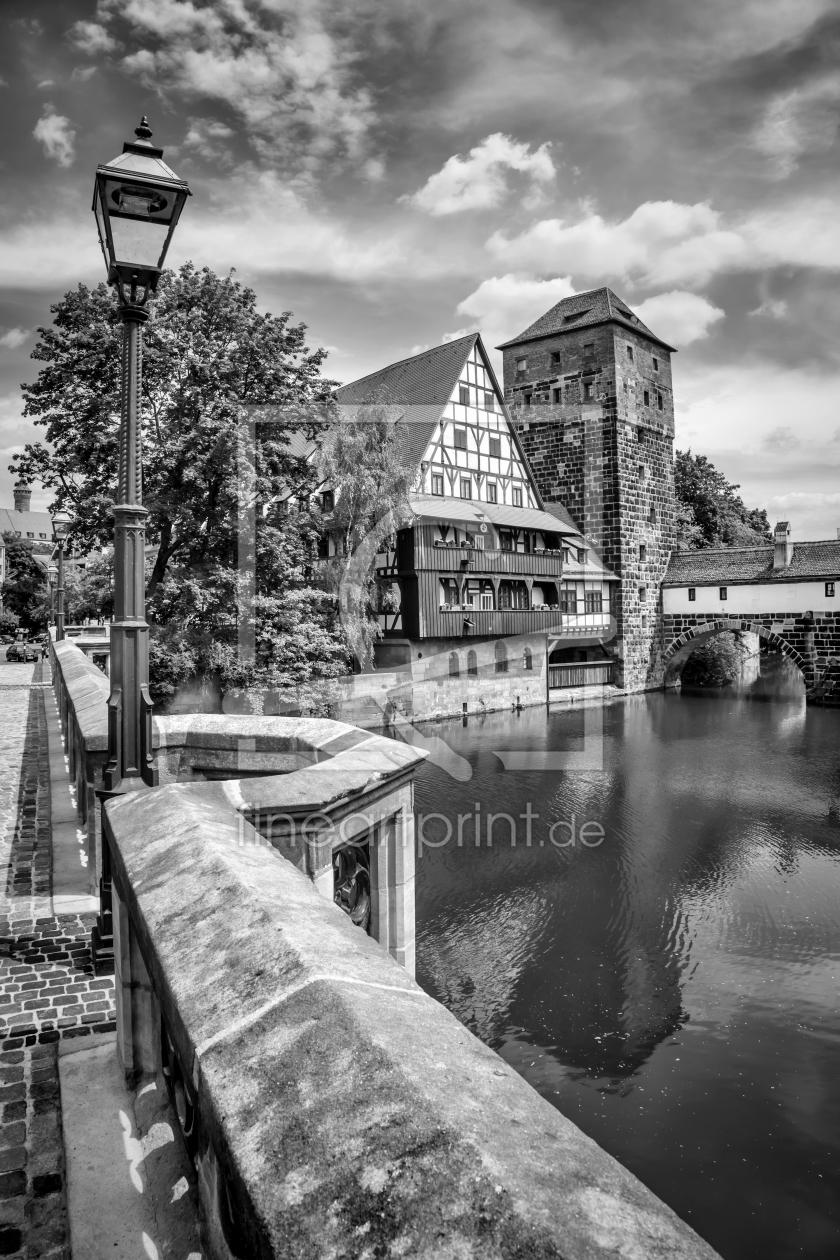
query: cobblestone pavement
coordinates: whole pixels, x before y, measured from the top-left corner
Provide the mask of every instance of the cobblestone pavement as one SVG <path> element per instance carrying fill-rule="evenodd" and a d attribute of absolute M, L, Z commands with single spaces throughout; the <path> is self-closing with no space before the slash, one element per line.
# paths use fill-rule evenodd
<path fill-rule="evenodd" d="M 69 1255 L 57 1051 L 60 1038 L 89 1036 L 114 1029 L 113 980 L 93 977 L 89 944 L 94 915 L 53 915 L 51 903 L 50 783 L 44 687 L 49 684 L 49 666 L 0 663 L 0 856 L 6 871 L 0 886 L 0 1234 L 0 1255 L 27 1260 L 56 1260 Z"/>

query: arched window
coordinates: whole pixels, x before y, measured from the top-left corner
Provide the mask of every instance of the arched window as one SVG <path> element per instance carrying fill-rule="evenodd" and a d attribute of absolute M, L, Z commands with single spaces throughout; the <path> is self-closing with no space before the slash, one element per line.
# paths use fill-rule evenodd
<path fill-rule="evenodd" d="M 495 648 L 495 672 L 499 673 L 506 672 L 508 667 L 507 656 L 505 646 L 502 641 L 497 641 Z"/>
<path fill-rule="evenodd" d="M 529 671 L 533 669 L 533 657 L 530 648 L 525 647 L 523 657 L 523 670 Z"/>
<path fill-rule="evenodd" d="M 477 655 L 474 649 L 470 649 L 468 652 L 467 663 L 467 671 L 468 675 L 477 676 L 478 672 L 477 663 Z"/>
<path fill-rule="evenodd" d="M 459 657 L 457 652 L 455 650 L 449 654 L 449 677 L 460 677 Z"/>

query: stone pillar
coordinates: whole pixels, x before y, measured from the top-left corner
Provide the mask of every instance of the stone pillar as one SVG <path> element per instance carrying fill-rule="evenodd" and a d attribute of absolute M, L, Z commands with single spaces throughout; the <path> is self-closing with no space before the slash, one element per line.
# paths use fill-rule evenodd
<path fill-rule="evenodd" d="M 371 899 L 372 905 L 371 934 L 413 977 L 415 969 L 415 863 L 414 820 L 410 789 L 399 812 L 381 823 L 374 834 L 371 844 Z"/>

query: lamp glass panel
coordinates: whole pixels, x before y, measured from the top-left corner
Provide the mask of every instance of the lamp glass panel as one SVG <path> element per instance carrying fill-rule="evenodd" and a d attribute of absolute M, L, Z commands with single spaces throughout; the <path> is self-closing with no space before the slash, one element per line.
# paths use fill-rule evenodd
<path fill-rule="evenodd" d="M 168 223 L 163 223 L 111 216 L 111 229 L 114 246 L 115 262 L 126 263 L 142 267 L 156 267 L 160 265 L 160 260 L 166 244 L 169 227 Z"/>

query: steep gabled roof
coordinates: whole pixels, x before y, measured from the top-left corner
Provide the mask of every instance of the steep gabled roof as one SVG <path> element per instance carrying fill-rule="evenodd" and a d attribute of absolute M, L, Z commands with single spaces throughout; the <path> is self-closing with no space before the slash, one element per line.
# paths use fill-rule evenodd
<path fill-rule="evenodd" d="M 667 587 L 681 586 L 724 585 L 731 583 L 756 583 L 794 581 L 813 579 L 840 579 L 840 540 L 819 541 L 794 543 L 792 563 L 783 569 L 773 569 L 774 545 L 767 545 L 745 548 L 707 549 L 695 551 L 676 551 L 672 553 L 663 583 Z"/>
<path fill-rule="evenodd" d="M 411 460 L 419 463 L 434 433 L 437 423 L 455 388 L 479 334 L 474 333 L 397 362 L 336 390 L 336 399 L 343 404 L 376 404 L 406 407 L 406 412 L 402 419 L 407 422 L 406 439 L 406 452 Z"/>
<path fill-rule="evenodd" d="M 673 348 L 655 335 L 611 289 L 605 287 L 563 299 L 516 337 L 496 348 L 502 349 L 584 326 L 593 326 L 609 322 L 615 322 L 643 335 L 671 352 L 676 352 Z"/>

